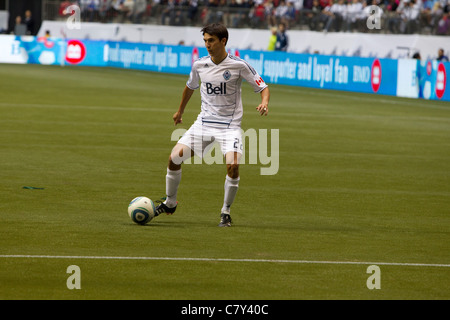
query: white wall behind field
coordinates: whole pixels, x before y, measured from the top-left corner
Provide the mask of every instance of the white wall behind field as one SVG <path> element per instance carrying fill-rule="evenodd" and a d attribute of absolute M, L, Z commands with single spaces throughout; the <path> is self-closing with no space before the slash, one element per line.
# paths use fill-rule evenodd
<path fill-rule="evenodd" d="M 289 52 L 300 53 L 311 53 L 318 52 L 319 54 L 330 55 L 372 57 L 397 59 L 410 57 L 416 52 L 420 52 L 422 59 L 436 59 L 438 49 L 442 47 L 448 56 L 450 52 L 450 38 L 444 36 L 376 34 L 333 32 L 326 33 L 311 31 L 289 30 L 287 33 L 289 37 Z M 137 42 L 176 45 L 182 41 L 189 46 L 203 46 L 203 40 L 199 27 L 180 27 L 153 25 L 109 24 L 82 22 L 79 29 L 69 29 L 64 21 L 44 21 L 37 36 L 43 36 L 46 30 L 50 30 L 52 37 L 63 37 L 80 39 L 103 40 Z M 230 36 L 227 48 L 232 49 L 245 49 L 263 51 L 267 48 L 270 31 L 257 29 L 229 29 Z"/>

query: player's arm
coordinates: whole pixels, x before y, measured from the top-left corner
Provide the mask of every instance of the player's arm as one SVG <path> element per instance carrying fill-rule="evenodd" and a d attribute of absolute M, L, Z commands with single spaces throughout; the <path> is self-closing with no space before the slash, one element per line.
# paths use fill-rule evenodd
<path fill-rule="evenodd" d="M 268 116 L 267 115 L 269 110 L 268 106 L 270 98 L 270 95 L 269 88 L 267 87 L 260 92 L 261 98 L 261 104 L 259 104 L 256 108 L 257 111 L 262 115 Z"/>
<path fill-rule="evenodd" d="M 173 115 L 174 125 L 177 125 L 178 123 L 182 123 L 182 116 L 186 107 L 186 106 L 192 95 L 194 91 L 187 86 L 186 85 L 183 91 L 181 102 L 178 111 Z"/>

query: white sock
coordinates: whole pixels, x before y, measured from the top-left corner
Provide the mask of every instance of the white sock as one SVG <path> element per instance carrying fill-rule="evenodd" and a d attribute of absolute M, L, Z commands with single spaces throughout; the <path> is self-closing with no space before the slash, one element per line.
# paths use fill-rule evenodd
<path fill-rule="evenodd" d="M 238 188 L 240 178 L 239 177 L 235 179 L 231 178 L 227 175 L 225 180 L 224 189 L 225 192 L 224 197 L 224 202 L 221 213 L 230 213 L 230 207 L 232 204 L 235 198 Z"/>
<path fill-rule="evenodd" d="M 167 169 L 166 182 L 166 193 L 167 197 L 165 202 L 164 203 L 170 208 L 175 207 L 177 204 L 177 192 L 181 179 L 181 174 L 182 170 L 173 171 L 169 169 Z"/>

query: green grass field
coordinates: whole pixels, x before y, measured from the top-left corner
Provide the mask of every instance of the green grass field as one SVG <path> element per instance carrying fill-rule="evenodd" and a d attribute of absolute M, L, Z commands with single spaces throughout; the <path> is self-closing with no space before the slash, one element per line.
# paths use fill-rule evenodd
<path fill-rule="evenodd" d="M 177 109 L 187 77 L 111 68 L 49 67 L 30 65 L 0 65 L 0 299 L 285 299 L 450 299 L 450 103 L 272 85 L 269 117 L 260 117 L 254 109 L 260 101 L 247 84 L 243 85 L 244 114 L 243 129 L 279 129 L 279 172 L 274 175 L 259 175 L 264 164 L 242 164 L 239 192 L 232 208 L 234 227 L 218 228 L 226 170 L 224 165 L 184 165 L 177 212 L 172 216 L 160 216 L 144 227 L 134 224 L 127 215 L 128 202 L 136 196 L 144 195 L 156 200 L 164 196 L 167 159 L 174 142 L 170 139 L 174 128 L 171 116 Z M 188 128 L 199 112 L 200 98 L 198 90 L 188 105 L 181 128 Z M 81 273 L 81 289 L 69 290 L 66 285 L 69 265 L 79 265 Z M 367 267 L 374 264 L 381 268 L 380 289 L 369 290 Z M 143 257 L 147 259 L 123 259 L 119 257 Z M 24 185 L 45 189 L 23 189 Z"/>

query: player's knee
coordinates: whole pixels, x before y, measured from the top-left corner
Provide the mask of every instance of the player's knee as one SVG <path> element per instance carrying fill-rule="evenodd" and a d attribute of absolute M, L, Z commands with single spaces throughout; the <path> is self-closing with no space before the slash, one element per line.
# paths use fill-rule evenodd
<path fill-rule="evenodd" d="M 227 173 L 229 177 L 235 179 L 239 177 L 239 164 L 227 164 Z"/>
<path fill-rule="evenodd" d="M 172 170 L 178 170 L 181 168 L 181 164 L 187 159 L 193 156 L 193 152 L 188 149 L 181 147 L 179 145 L 175 146 L 170 155 L 169 158 L 168 168 Z"/>
<path fill-rule="evenodd" d="M 178 163 L 180 164 L 175 163 L 172 159 L 172 156 L 169 157 L 168 165 L 168 169 L 175 171 L 180 170 L 181 168 L 181 164 L 182 162 Z"/>
<path fill-rule="evenodd" d="M 180 168 L 183 161 L 183 158 L 182 149 L 179 153 L 174 151 L 170 154 L 168 164 L 168 168 L 172 170 L 177 170 Z"/>

